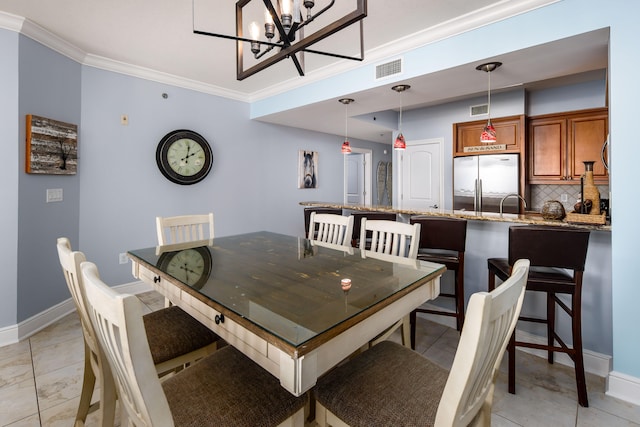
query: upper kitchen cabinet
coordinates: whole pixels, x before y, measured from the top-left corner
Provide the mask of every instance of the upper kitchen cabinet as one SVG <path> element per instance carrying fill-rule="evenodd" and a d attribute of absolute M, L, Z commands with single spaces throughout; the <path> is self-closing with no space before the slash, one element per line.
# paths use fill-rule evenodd
<path fill-rule="evenodd" d="M 594 168 L 594 177 L 596 184 L 608 184 L 608 174 L 602 160 L 603 152 L 603 146 L 608 136 L 608 112 L 607 108 L 596 109 L 532 117 L 528 121 L 527 164 L 528 171 L 527 175 L 529 184 L 577 184 L 584 172 L 584 161 L 595 161 Z"/>
<path fill-rule="evenodd" d="M 497 133 L 497 142 L 494 144 L 484 144 L 480 142 L 480 136 L 487 122 L 486 119 L 478 121 L 459 123 L 453 123 L 454 148 L 453 148 L 454 156 L 476 155 L 484 152 L 501 153 L 521 153 L 524 146 L 525 134 L 525 118 L 521 115 L 515 116 L 496 118 L 492 118 L 491 121 Z M 489 149 L 499 147 L 504 145 L 504 149 Z"/>

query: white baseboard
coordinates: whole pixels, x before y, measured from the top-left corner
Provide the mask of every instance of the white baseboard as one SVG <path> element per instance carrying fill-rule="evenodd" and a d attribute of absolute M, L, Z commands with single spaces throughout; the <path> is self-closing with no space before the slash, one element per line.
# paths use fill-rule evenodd
<path fill-rule="evenodd" d="M 633 377 L 623 373 L 612 371 L 607 378 L 606 395 L 620 399 L 636 405 L 640 405 L 640 378 Z"/>
<path fill-rule="evenodd" d="M 612 371 L 612 356 L 598 353 L 588 350 L 583 350 L 584 361 L 585 365 L 585 371 L 597 375 L 606 379 L 606 395 L 614 397 L 631 403 L 636 405 L 640 405 L 640 379 L 623 373 Z M 418 313 L 418 315 L 436 323 L 455 328 L 455 318 L 447 316 L 436 315 L 429 313 Z M 546 338 L 528 333 L 524 331 L 518 330 L 518 335 L 525 341 L 534 342 L 542 344 L 546 344 Z M 555 360 L 556 362 L 573 368 L 573 362 L 567 354 L 556 353 Z M 519 348 L 523 351 L 546 359 L 546 352 L 540 350 L 525 348 Z M 448 311 L 432 304 L 426 303 L 421 307 L 426 308 Z"/>
<path fill-rule="evenodd" d="M 18 342 L 29 337 L 50 325 L 75 310 L 75 305 L 70 298 L 62 302 L 15 325 L 5 327 L 0 329 L 0 347 Z M 140 281 L 138 281 L 112 287 L 122 293 L 139 294 L 153 289 L 150 286 Z"/>
<path fill-rule="evenodd" d="M 598 353 L 588 350 L 583 350 L 583 354 L 585 366 L 585 371 L 604 378 L 608 376 L 612 368 L 612 356 Z M 452 328 L 456 327 L 455 322 L 455 318 L 447 316 L 441 316 L 428 313 L 419 313 L 419 315 L 429 320 Z M 546 344 L 546 337 L 536 335 L 517 329 L 518 339 L 529 342 L 541 344 Z M 573 368 L 574 364 L 568 355 L 561 353 L 555 353 L 554 362 Z M 519 350 L 547 359 L 547 355 L 546 351 L 519 347 Z M 448 311 L 432 304 L 427 303 L 422 306 L 424 308 Z"/>

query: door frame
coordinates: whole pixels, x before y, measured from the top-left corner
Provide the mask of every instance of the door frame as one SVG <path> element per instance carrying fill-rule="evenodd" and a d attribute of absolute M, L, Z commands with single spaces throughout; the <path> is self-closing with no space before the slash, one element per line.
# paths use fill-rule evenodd
<path fill-rule="evenodd" d="M 439 190 L 439 199 L 438 203 L 439 209 L 444 209 L 444 154 L 443 149 L 444 141 L 444 137 L 438 137 L 429 139 L 409 141 L 406 141 L 407 146 L 424 145 L 438 145 L 439 147 L 440 155 L 438 161 L 440 165 Z M 403 198 L 403 190 L 404 186 L 403 177 L 403 172 L 404 152 L 395 150 L 394 163 L 398 165 L 395 169 L 394 174 L 394 178 L 397 185 L 394 186 L 394 206 L 398 206 L 402 210 Z"/>
<path fill-rule="evenodd" d="M 352 147 L 352 153 L 363 154 L 365 163 L 364 170 L 364 183 L 363 183 L 365 194 L 365 205 L 371 206 L 372 200 L 372 164 L 373 150 L 360 148 Z M 343 156 L 343 203 L 347 205 L 347 189 L 348 181 L 347 183 L 348 173 L 348 161 L 347 163 L 348 154 Z"/>

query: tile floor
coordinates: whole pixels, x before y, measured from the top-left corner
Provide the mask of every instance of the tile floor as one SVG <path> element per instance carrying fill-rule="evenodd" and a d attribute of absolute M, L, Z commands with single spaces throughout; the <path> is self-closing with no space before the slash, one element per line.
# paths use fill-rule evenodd
<path fill-rule="evenodd" d="M 0 426 L 25 427 L 40 426 L 55 427 L 72 427 L 81 387 L 83 363 L 83 340 L 77 315 L 73 313 L 22 342 L 0 348 Z M 562 365 L 549 365 L 543 359 L 519 352 L 517 361 L 517 395 L 509 395 L 506 390 L 506 368 L 501 370 L 495 392 L 492 422 L 496 426 L 640 426 L 640 407 L 632 405 L 604 395 L 604 379 L 588 375 L 590 408 L 582 408 L 577 404 L 573 370 Z M 417 341 L 417 351 L 446 367 L 451 366 L 459 336 L 457 331 L 420 318 Z M 163 298 L 154 291 L 138 295 L 151 311 L 163 306 Z M 87 420 L 87 426 L 96 426 L 96 417 L 93 413 Z"/>

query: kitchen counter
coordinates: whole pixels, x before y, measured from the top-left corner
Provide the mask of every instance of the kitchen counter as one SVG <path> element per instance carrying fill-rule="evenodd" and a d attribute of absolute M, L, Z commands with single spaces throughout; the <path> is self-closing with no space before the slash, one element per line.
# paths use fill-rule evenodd
<path fill-rule="evenodd" d="M 402 221 L 407 221 L 411 215 L 423 215 L 468 219 L 466 242 L 464 274 L 465 304 L 474 292 L 487 292 L 487 259 L 497 257 L 506 258 L 508 254 L 508 231 L 511 226 L 522 224 L 531 224 L 561 227 L 576 227 L 591 230 L 583 280 L 582 311 L 589 314 L 584 316 L 582 320 L 583 340 L 587 369 L 601 376 L 606 376 L 610 369 L 612 349 L 612 295 L 611 290 L 612 278 L 611 225 L 602 226 L 575 224 L 570 224 L 563 221 L 551 221 L 543 219 L 540 214 L 523 215 L 488 213 L 477 214 L 468 211 L 395 209 L 387 206 L 369 206 L 338 203 L 307 201 L 299 204 L 308 207 L 327 207 L 343 209 L 350 211 L 373 211 L 400 214 Z M 526 296 L 522 310 L 533 317 L 546 315 L 546 303 L 535 297 Z M 532 341 L 546 342 L 546 330 L 543 325 L 529 324 L 518 325 L 522 333 L 531 335 Z M 442 275 L 441 288 L 448 292 L 453 288 L 454 276 L 450 271 Z M 557 316 L 557 325 L 561 333 L 569 333 L 571 326 L 568 316 Z M 433 301 L 434 308 L 443 309 L 453 309 L 452 302 L 447 299 Z M 454 317 L 434 316 L 432 320 L 455 327 Z M 564 355 L 558 355 L 558 362 L 573 366 L 570 357 L 559 361 Z M 545 359 L 547 353 L 540 353 Z M 304 224 L 301 217 L 299 223 Z"/>
<path fill-rule="evenodd" d="M 606 231 L 611 231 L 611 224 L 602 225 L 569 223 L 563 220 L 548 220 L 543 218 L 539 212 L 528 212 L 524 214 L 503 214 L 488 212 L 477 213 L 469 211 L 459 210 L 424 210 L 402 209 L 386 206 L 371 206 L 352 204 L 333 203 L 329 202 L 306 201 L 299 204 L 303 206 L 310 207 L 339 208 L 356 211 L 378 212 L 393 213 L 405 215 L 420 215 L 459 218 L 470 220 L 498 222 L 503 222 L 565 227 L 570 227 L 593 230 Z"/>

